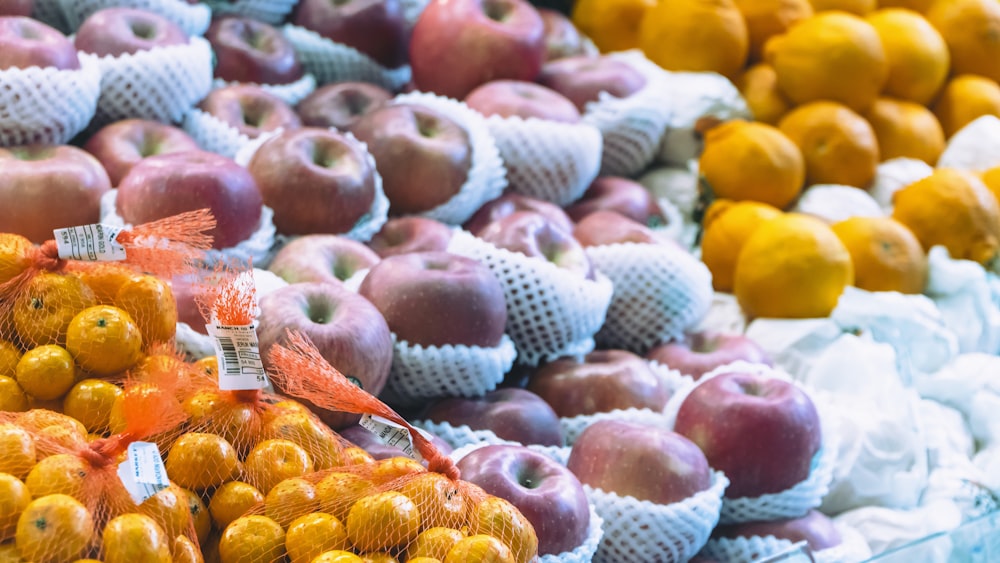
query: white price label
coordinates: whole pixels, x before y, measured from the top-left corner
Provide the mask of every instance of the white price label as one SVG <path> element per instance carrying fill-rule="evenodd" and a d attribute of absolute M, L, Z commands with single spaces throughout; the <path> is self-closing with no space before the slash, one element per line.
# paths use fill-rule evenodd
<path fill-rule="evenodd" d="M 126 249 L 116 240 L 122 228 L 99 224 L 86 225 L 53 230 L 60 259 L 69 259 L 81 261 L 121 261 L 126 259 Z"/>
<path fill-rule="evenodd" d="M 219 368 L 219 390 L 254 390 L 265 389 L 270 385 L 260 357 L 259 345 L 256 333 L 256 323 L 250 325 L 234 326 L 215 324 L 206 325 L 208 334 L 213 337 Z"/>
<path fill-rule="evenodd" d="M 118 466 L 117 475 L 136 504 L 140 504 L 149 498 L 170 485 L 166 470 L 157 445 L 153 443 L 143 442 L 135 442 L 129 445 L 127 452 L 127 459 Z"/>
<path fill-rule="evenodd" d="M 359 424 L 374 434 L 383 444 L 398 448 L 407 456 L 418 461 L 424 460 L 419 452 L 414 448 L 409 429 L 397 423 L 376 415 L 365 414 L 361 418 Z M 430 435 L 418 428 L 414 429 L 430 440 Z"/>

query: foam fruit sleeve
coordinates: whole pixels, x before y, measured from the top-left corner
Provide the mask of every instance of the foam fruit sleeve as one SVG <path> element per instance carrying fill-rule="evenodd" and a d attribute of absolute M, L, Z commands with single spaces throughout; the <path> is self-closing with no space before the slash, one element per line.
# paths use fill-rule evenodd
<path fill-rule="evenodd" d="M 319 86 L 336 82 L 357 81 L 373 83 L 393 92 L 398 91 L 410 81 L 412 75 L 410 67 L 405 65 L 394 69 L 384 67 L 367 55 L 348 45 L 337 43 L 303 27 L 286 23 L 281 30 L 292 44 L 304 68 L 315 77 Z"/>

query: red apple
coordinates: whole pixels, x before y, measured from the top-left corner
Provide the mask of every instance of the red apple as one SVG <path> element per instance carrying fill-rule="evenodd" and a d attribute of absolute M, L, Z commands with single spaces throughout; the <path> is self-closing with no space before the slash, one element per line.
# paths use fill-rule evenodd
<path fill-rule="evenodd" d="M 232 247 L 246 239 L 259 228 L 262 209 L 262 198 L 254 179 L 247 170 L 228 158 L 207 151 L 194 150 L 147 157 L 136 164 L 120 182 L 116 199 L 117 211 L 126 223 L 141 224 L 185 212 L 209 208 L 218 224 L 211 232 L 214 248 L 219 249 Z"/>
<path fill-rule="evenodd" d="M 701 448 L 712 467 L 725 473 L 731 482 L 725 493 L 727 498 L 755 497 L 765 494 L 781 492 L 806 479 L 810 475 L 812 461 L 821 444 L 820 421 L 814 404 L 800 388 L 785 380 L 747 373 L 730 372 L 718 375 L 699 383 L 681 404 L 676 416 L 675 431 L 691 439 Z"/>
<path fill-rule="evenodd" d="M 639 223 L 650 226 L 664 225 L 668 221 L 652 193 L 639 183 L 627 178 L 604 176 L 595 179 L 580 199 L 566 208 L 566 212 L 574 222 L 578 222 L 592 212 L 599 210 L 615 211 Z"/>
<path fill-rule="evenodd" d="M 38 244 L 53 238 L 53 229 L 97 223 L 100 218 L 100 202 L 102 195 L 111 188 L 107 174 L 99 162 L 87 152 L 72 146 L 31 145 L 0 149 L 0 198 L 4 203 L 0 208 L 0 232 L 18 233 Z"/>
<path fill-rule="evenodd" d="M 430 404 L 421 416 L 426 419 L 438 423 L 447 423 L 455 427 L 465 425 L 474 430 L 489 430 L 502 439 L 527 444 L 550 446 L 563 446 L 564 440 L 558 416 L 544 400 L 527 390 L 515 388 L 501 388 L 490 392 L 479 398 L 446 398 Z"/>
<path fill-rule="evenodd" d="M 265 132 L 275 131 L 280 128 L 286 130 L 297 129 L 301 127 L 300 119 L 292 107 L 279 98 L 256 85 L 246 84 L 236 84 L 212 90 L 198 105 L 199 109 L 211 115 L 252 139 L 256 138 Z"/>
<path fill-rule="evenodd" d="M 383 314 L 390 329 L 400 340 L 424 346 L 464 345 L 493 348 L 499 345 L 504 334 L 507 317 L 505 295 L 500 283 L 488 267 L 472 259 L 444 252 L 416 252 L 387 257 L 371 268 L 357 292 L 369 300 Z"/>
<path fill-rule="evenodd" d="M 525 0 L 430 0 L 413 29 L 409 52 L 414 81 L 419 89 L 461 100 L 476 87 L 491 80 L 503 79 L 534 81 L 540 70 L 545 57 L 544 25 L 536 9 Z"/>
<path fill-rule="evenodd" d="M 560 207 L 547 201 L 511 192 L 507 192 L 499 197 L 487 202 L 463 225 L 464 229 L 476 235 L 489 224 L 519 211 L 534 211 L 543 214 L 560 229 L 566 232 L 573 232 L 573 223 Z"/>
<path fill-rule="evenodd" d="M 704 374 L 722 366 L 738 361 L 771 365 L 771 361 L 766 352 L 754 341 L 740 333 L 725 333 L 714 331 L 702 331 L 686 334 L 683 340 L 661 344 L 648 351 L 646 357 L 692 377 L 698 379 Z"/>
<path fill-rule="evenodd" d="M 353 377 L 362 388 L 373 395 L 378 395 L 384 387 L 392 363 L 393 346 L 390 332 L 381 314 L 370 302 L 338 283 L 312 282 L 292 284 L 261 297 L 258 333 L 261 354 L 265 367 L 269 367 L 268 354 L 273 345 L 285 342 L 286 331 L 290 329 L 300 332 L 309 338 L 328 362 L 346 376 Z M 335 430 L 356 423 L 360 417 L 345 413 L 326 411 L 313 406 L 322 419 Z"/>
<path fill-rule="evenodd" d="M 0 16 L 19 16 L 30 17 L 34 9 L 35 0 L 5 0 L 5 2 L 0 5 Z"/>
<path fill-rule="evenodd" d="M 452 228 L 444 223 L 428 218 L 417 216 L 406 216 L 389 219 L 367 244 L 373 250 L 382 258 L 415 252 L 447 251 L 452 236 Z"/>
<path fill-rule="evenodd" d="M 407 55 L 408 28 L 400 0 L 300 0 L 291 21 L 296 25 L 309 29 L 337 43 L 348 45 L 367 55 L 383 66 L 394 69 L 405 64 Z"/>
<path fill-rule="evenodd" d="M 622 496 L 627 496 L 663 505 L 679 502 L 711 487 L 711 470 L 705 456 L 691 440 L 666 428 L 612 419 L 598 421 L 584 429 L 572 446 L 567 466 L 585 485 Z"/>
<path fill-rule="evenodd" d="M 316 127 L 331 127 L 344 131 L 349 131 L 361 116 L 380 107 L 392 98 L 392 94 L 383 88 L 374 84 L 362 82 L 339 82 L 325 85 L 317 89 L 301 101 L 295 108 L 304 125 Z"/>
<path fill-rule="evenodd" d="M 158 47 L 188 44 L 188 36 L 178 24 L 157 13 L 140 9 L 121 7 L 113 7 L 99 10 L 87 17 L 76 31 L 74 42 L 77 50 L 99 56 L 117 56 L 145 51 Z"/>
<path fill-rule="evenodd" d="M 538 11 L 543 21 L 546 51 L 546 59 L 551 60 L 574 56 L 587 54 L 586 44 L 583 36 L 569 18 L 562 13 L 555 10 L 540 7 Z"/>
<path fill-rule="evenodd" d="M 216 77 L 226 81 L 265 84 L 289 84 L 303 77 L 304 71 L 292 44 L 278 29 L 265 23 L 247 17 L 237 16 L 225 16 L 215 20 L 206 32 L 205 38 L 211 43 L 216 62 L 214 73 Z"/>
<path fill-rule="evenodd" d="M 182 130 L 173 126 L 155 121 L 139 119 L 129 119 L 112 123 L 95 132 L 82 147 L 100 161 L 107 172 L 113 186 L 117 186 L 130 169 L 142 159 L 151 156 L 199 149 L 198 143 Z"/>
<path fill-rule="evenodd" d="M 396 447 L 384 444 L 376 435 L 369 430 L 356 424 L 338 430 L 339 435 L 353 444 L 362 448 L 378 460 L 398 457 L 404 455 L 403 451 Z M 452 447 L 438 436 L 431 435 L 431 441 L 443 454 L 448 455 L 453 451 Z"/>
<path fill-rule="evenodd" d="M 359 271 L 370 268 L 380 261 L 380 257 L 362 243 L 338 235 L 314 234 L 295 238 L 276 253 L 268 268 L 273 273 L 290 283 L 321 282 L 343 282 Z"/>
<path fill-rule="evenodd" d="M 468 94 L 464 100 L 467 105 L 485 116 L 518 117 L 524 119 L 532 118 L 567 123 L 576 123 L 580 121 L 580 113 L 572 102 L 560 94 L 543 86 L 530 82 L 510 80 L 495 80 L 481 85 Z"/>
<path fill-rule="evenodd" d="M 523 446 L 511 445 L 491 445 L 473 450 L 456 463 L 463 480 L 479 486 L 488 494 L 505 499 L 515 506 L 533 526 L 538 538 L 538 552 L 540 556 L 571 551 L 582 544 L 587 538 L 590 521 L 589 503 L 580 480 L 566 468 L 548 456 Z"/>
<path fill-rule="evenodd" d="M 198 298 L 203 289 L 200 284 L 204 283 L 199 274 L 185 274 L 172 277 L 170 281 L 171 288 L 176 304 L 178 312 L 178 322 L 185 323 L 196 332 L 207 335 L 207 329 L 205 325 L 210 321 L 202 315 L 198 302 Z"/>
<path fill-rule="evenodd" d="M 0 16 L 0 70 L 12 68 L 28 68 L 34 66 L 45 68 L 51 67 L 61 70 L 75 70 L 80 68 L 80 62 L 74 44 L 59 31 L 45 24 L 27 17 L 19 16 Z"/>
<path fill-rule="evenodd" d="M 651 229 L 614 211 L 601 210 L 590 214 L 583 218 L 574 228 L 573 235 L 579 243 L 585 247 L 600 246 L 611 244 L 624 243 L 657 244 L 663 242 Z"/>
<path fill-rule="evenodd" d="M 716 538 L 737 538 L 766 537 L 770 536 L 791 541 L 792 543 L 807 542 L 810 550 L 814 552 L 832 548 L 838 546 L 842 543 L 842 538 L 832 519 L 817 510 L 811 510 L 803 516 L 796 518 L 751 522 L 718 526 L 713 532 L 712 536 Z"/>
<path fill-rule="evenodd" d="M 534 211 L 519 211 L 488 224 L 478 235 L 481 239 L 498 247 L 530 257 L 543 259 L 565 270 L 576 273 L 587 279 L 595 279 L 595 271 L 582 245 L 574 239 L 570 233 L 563 230 L 545 216 Z"/>
<path fill-rule="evenodd" d="M 472 151 L 469 134 L 462 126 L 443 114 L 420 105 L 412 104 L 395 104 L 384 106 L 362 116 L 350 130 L 360 140 L 366 143 L 369 151 L 375 158 L 377 168 L 383 179 L 383 190 L 390 201 L 390 215 L 418 214 L 432 209 L 450 200 L 466 182 L 471 165 Z"/>
<path fill-rule="evenodd" d="M 597 57 L 585 56 L 569 57 L 547 62 L 542 69 L 538 77 L 538 82 L 560 93 L 572 101 L 582 113 L 586 106 L 589 102 L 597 101 L 601 92 L 605 92 L 617 98 L 625 98 L 641 90 L 646 84 L 646 79 L 641 73 L 628 64 L 605 55 Z"/>
<path fill-rule="evenodd" d="M 549 403 L 560 417 L 572 417 L 632 408 L 662 411 L 671 395 L 671 391 L 664 382 L 641 357 L 623 350 L 599 350 L 580 358 L 562 358 L 544 364 L 531 376 L 527 388 Z"/>

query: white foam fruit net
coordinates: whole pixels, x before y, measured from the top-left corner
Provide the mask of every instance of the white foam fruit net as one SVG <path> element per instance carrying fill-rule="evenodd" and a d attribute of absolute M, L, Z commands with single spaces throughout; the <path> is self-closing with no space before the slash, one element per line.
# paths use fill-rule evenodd
<path fill-rule="evenodd" d="M 85 128 L 94 116 L 101 89 L 101 70 L 96 58 L 82 53 L 79 56 L 81 68 L 76 70 L 60 70 L 53 68 L 11 68 L 0 71 L 0 146 L 14 146 L 32 144 L 65 144 Z"/>
<path fill-rule="evenodd" d="M 183 118 L 182 127 L 196 142 L 204 150 L 232 158 L 243 148 L 251 142 L 250 138 L 225 122 L 202 110 L 194 108 Z"/>
<path fill-rule="evenodd" d="M 517 347 L 519 362 L 532 365 L 566 355 L 581 355 L 594 350 L 594 335 L 604 322 L 613 289 L 611 281 L 599 271 L 595 280 L 589 280 L 544 260 L 499 248 L 464 231 L 457 229 L 450 242 L 448 251 L 474 259 L 488 266 L 501 283 L 504 290 L 508 311 L 507 331 Z"/>
<path fill-rule="evenodd" d="M 611 411 L 571 417 L 560 418 L 560 422 L 567 444 L 572 445 L 586 428 L 597 422 L 604 420 L 620 420 L 657 427 L 664 427 L 666 422 L 664 415 L 660 412 L 644 408 L 630 408 L 626 409 L 616 409 Z"/>
<path fill-rule="evenodd" d="M 592 125 L 584 123 L 565 123 L 529 118 L 492 116 L 487 119 L 489 129 L 495 140 L 506 169 L 510 189 L 516 193 L 551 202 L 562 207 L 580 198 L 598 174 L 602 152 L 603 140 L 600 131 Z"/>
<path fill-rule="evenodd" d="M 702 555 L 723 562 L 750 562 L 772 557 L 790 550 L 796 545 L 790 540 L 769 535 L 728 538 L 710 538 L 702 551 Z M 857 530 L 837 522 L 836 527 L 841 536 L 841 543 L 830 548 L 810 552 L 815 563 L 859 563 L 867 560 L 872 556 L 872 552 L 862 535 Z"/>
<path fill-rule="evenodd" d="M 596 268 L 610 278 L 614 286 L 614 293 L 608 310 L 606 322 L 595 338 L 602 347 L 625 349 L 640 354 L 661 343 L 678 338 L 701 321 L 710 310 L 713 294 L 711 274 L 705 265 L 687 252 L 670 244 L 622 243 L 590 247 L 586 250 Z"/>
<path fill-rule="evenodd" d="M 312 74 L 306 73 L 301 78 L 289 83 L 281 84 L 242 83 L 231 81 L 227 81 L 217 78 L 213 79 L 212 89 L 217 89 L 232 85 L 243 84 L 251 84 L 278 98 L 291 106 L 295 106 L 315 90 L 316 86 L 316 79 Z"/>
<path fill-rule="evenodd" d="M 356 81 L 370 82 L 392 91 L 397 91 L 410 81 L 412 73 L 409 66 L 404 66 L 394 69 L 384 67 L 367 55 L 350 46 L 334 42 L 308 29 L 290 24 L 285 24 L 281 30 L 293 45 L 304 68 L 315 77 L 319 86 L 335 82 Z"/>
<path fill-rule="evenodd" d="M 206 4 L 191 4 L 184 0 L 59 0 L 67 25 L 72 29 L 77 29 L 87 17 L 100 10 L 113 7 L 123 7 L 140 9 L 156 13 L 175 23 L 189 36 L 201 36 L 206 32 L 211 22 L 212 11 Z"/>
<path fill-rule="evenodd" d="M 214 13 L 225 14 L 236 14 L 264 22 L 273 25 L 280 25 L 292 11 L 299 0 L 204 0 Z"/>
<path fill-rule="evenodd" d="M 535 444 L 524 444 L 514 441 L 502 439 L 490 430 L 475 430 L 466 425 L 454 426 L 446 422 L 435 422 L 425 420 L 413 422 L 414 425 L 433 434 L 452 446 L 453 450 L 450 456 L 456 462 L 476 449 L 491 445 L 520 445 L 543 454 L 565 466 L 568 460 L 571 448 L 567 446 L 546 446 Z"/>

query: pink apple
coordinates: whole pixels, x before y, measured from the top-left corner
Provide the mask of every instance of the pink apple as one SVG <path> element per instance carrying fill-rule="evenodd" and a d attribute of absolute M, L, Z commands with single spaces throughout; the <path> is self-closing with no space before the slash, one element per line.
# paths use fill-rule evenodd
<path fill-rule="evenodd" d="M 296 25 L 309 29 L 337 43 L 348 45 L 367 55 L 385 67 L 396 68 L 405 64 L 408 37 L 406 21 L 401 0 L 300 0 L 291 21 Z"/>
<path fill-rule="evenodd" d="M 580 111 L 584 113 L 587 103 L 597 101 L 601 92 L 606 92 L 614 97 L 626 98 L 642 89 L 647 83 L 642 74 L 626 63 L 605 55 L 600 57 L 582 56 L 574 56 L 547 62 L 542 69 L 538 77 L 538 82 L 560 93 L 572 101 Z"/>
<path fill-rule="evenodd" d="M 171 289 L 178 309 L 178 321 L 186 324 L 193 330 L 201 334 L 207 334 L 206 324 L 210 321 L 202 315 L 198 302 L 198 297 L 203 291 L 200 285 L 202 281 L 199 274 L 186 274 L 173 277 L 170 281 Z"/>
<path fill-rule="evenodd" d="M 687 334 L 682 340 L 661 344 L 647 352 L 646 357 L 696 379 L 717 368 L 738 361 L 771 365 L 771 361 L 765 351 L 754 341 L 739 333 L 726 333 L 714 331 L 702 331 Z"/>
<path fill-rule="evenodd" d="M 369 430 L 359 425 L 352 425 L 338 430 L 338 434 L 343 438 L 365 450 L 377 460 L 398 457 L 404 455 L 403 451 L 396 447 L 384 444 L 376 435 Z M 452 447 L 438 436 L 431 435 L 431 441 L 443 454 L 448 455 L 453 451 Z"/>
<path fill-rule="evenodd" d="M 117 186 L 132 167 L 144 158 L 151 156 L 199 149 L 197 142 L 181 129 L 170 125 L 151 120 L 129 119 L 112 123 L 99 130 L 90 137 L 83 147 L 100 161 L 107 172 L 113 186 Z"/>
<path fill-rule="evenodd" d="M 432 219 L 418 216 L 407 216 L 389 219 L 367 244 L 382 258 L 415 252 L 442 251 L 447 251 L 453 233 L 451 226 Z"/>
<path fill-rule="evenodd" d="M 546 60 L 552 60 L 572 56 L 588 54 L 583 36 L 568 17 L 560 12 L 545 8 L 539 8 L 538 12 L 543 19 L 546 50 Z"/>
<path fill-rule="evenodd" d="M 56 29 L 28 17 L 11 15 L 0 17 L 0 70 L 15 68 L 29 68 L 33 66 L 44 68 L 52 67 L 61 70 L 74 70 L 80 68 L 80 62 L 75 48 L 72 42 Z"/>
<path fill-rule="evenodd" d="M 331 127 L 344 131 L 349 131 L 361 116 L 380 107 L 392 99 L 392 94 L 383 88 L 374 84 L 362 82 L 337 82 L 320 87 L 303 99 L 295 108 L 304 125 L 316 127 Z"/>
<path fill-rule="evenodd" d="M 212 90 L 198 105 L 199 109 L 211 115 L 252 139 L 256 138 L 266 132 L 271 132 L 280 128 L 286 130 L 301 128 L 301 121 L 292 107 L 282 100 L 257 85 L 247 84 L 236 84 Z"/>
<path fill-rule="evenodd" d="M 766 537 L 771 536 L 797 543 L 804 541 L 808 543 L 809 549 L 814 552 L 829 549 L 842 544 L 842 536 L 833 521 L 827 516 L 816 510 L 811 510 L 803 516 L 796 518 L 751 522 L 718 526 L 713 532 L 712 536 L 716 538 L 737 538 Z"/>
<path fill-rule="evenodd" d="M 644 225 L 613 211 L 600 210 L 590 214 L 583 218 L 574 228 L 573 235 L 579 243 L 585 247 L 599 246 L 622 243 L 657 244 L 662 242 L 661 238 Z"/>
<path fill-rule="evenodd" d="M 462 227 L 476 236 L 489 224 L 519 211 L 534 211 L 543 214 L 559 228 L 566 232 L 573 232 L 573 222 L 559 206 L 547 201 L 511 192 L 507 192 L 497 198 L 484 203 Z"/>
<path fill-rule="evenodd" d="M 100 56 L 116 56 L 150 50 L 154 48 L 188 44 L 188 36 L 178 24 L 157 13 L 140 9 L 120 7 L 100 9 L 87 17 L 76 31 L 74 42 L 79 51 Z"/>
<path fill-rule="evenodd" d="M 566 212 L 574 222 L 578 222 L 590 213 L 599 210 L 615 211 L 644 225 L 651 226 L 664 225 L 667 221 L 654 196 L 641 184 L 630 179 L 610 176 L 602 176 L 593 181 L 581 198 L 566 208 Z"/>
<path fill-rule="evenodd" d="M 563 446 L 564 439 L 558 416 L 544 400 L 527 390 L 516 388 L 501 388 L 490 392 L 479 398 L 445 398 L 430 404 L 421 416 L 430 421 L 458 426 L 466 425 L 475 430 L 489 430 L 502 439 L 521 443 L 549 446 Z"/>
<path fill-rule="evenodd" d="M 480 85 L 467 95 L 464 101 L 471 108 L 486 116 L 517 117 L 524 119 L 532 118 L 567 123 L 576 123 L 580 121 L 580 113 L 572 102 L 560 94 L 543 86 L 530 82 L 510 80 L 496 80 Z"/>
<path fill-rule="evenodd" d="M 582 245 L 573 238 L 572 234 L 563 230 L 545 216 L 534 211 L 519 211 L 488 224 L 479 234 L 479 238 L 498 247 L 530 257 L 542 259 L 568 271 L 576 273 L 587 279 L 595 279 L 595 272 L 593 266 Z"/>
<path fill-rule="evenodd" d="M 4 4 L 0 4 L 0 16 L 19 16 L 30 17 L 34 9 L 35 0 L 5 0 Z"/>
<path fill-rule="evenodd" d="M 289 40 L 275 27 L 247 17 L 228 15 L 215 20 L 207 31 L 205 37 L 211 43 L 216 61 L 214 75 L 224 81 L 264 84 L 289 84 L 303 77 L 304 72 L 294 48 Z"/>
<path fill-rule="evenodd" d="M 377 254 L 361 243 L 339 235 L 315 234 L 296 238 L 280 249 L 270 263 L 268 270 L 290 283 L 319 282 L 343 282 L 359 271 L 370 268 L 381 260 Z"/>

